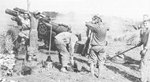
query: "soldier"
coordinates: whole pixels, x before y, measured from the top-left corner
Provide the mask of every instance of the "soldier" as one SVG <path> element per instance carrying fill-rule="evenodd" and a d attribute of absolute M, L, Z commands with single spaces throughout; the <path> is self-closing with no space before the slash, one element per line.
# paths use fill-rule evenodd
<path fill-rule="evenodd" d="M 63 72 L 67 72 L 67 70 L 69 67 L 68 63 L 69 65 L 70 61 L 73 66 L 73 59 L 74 47 L 77 40 L 78 42 L 78 37 L 77 39 L 76 35 L 73 34 L 68 32 L 61 32 L 63 33 L 59 33 L 59 34 L 55 36 L 55 43 L 59 53 L 59 58 L 61 65 L 62 63 L 61 71 Z"/>
<path fill-rule="evenodd" d="M 149 71 L 150 67 L 150 54 L 149 56 L 150 50 L 150 39 L 149 41 L 150 37 L 149 39 L 150 25 L 150 21 L 146 20 L 145 21 L 144 19 L 143 24 L 141 28 L 140 35 L 140 44 L 139 42 L 138 46 L 142 46 L 142 49 L 140 53 L 141 57 L 141 62 L 140 66 L 141 70 L 141 81 L 144 82 L 149 82 L 150 80 L 150 75 L 149 77 L 150 73 Z"/>
<path fill-rule="evenodd" d="M 90 64 L 91 73 L 94 77 L 94 67 L 97 63 L 98 64 L 99 72 L 98 76 L 100 76 L 100 72 L 102 71 L 104 63 L 105 53 L 105 47 L 107 43 L 105 39 L 106 37 L 106 35 L 108 28 L 105 27 L 103 23 L 101 18 L 99 16 L 95 15 L 94 17 L 93 15 L 92 22 L 87 22 L 86 25 L 89 31 L 90 29 L 92 33 L 90 43 L 91 49 L 90 47 L 90 52 L 89 56 Z"/>

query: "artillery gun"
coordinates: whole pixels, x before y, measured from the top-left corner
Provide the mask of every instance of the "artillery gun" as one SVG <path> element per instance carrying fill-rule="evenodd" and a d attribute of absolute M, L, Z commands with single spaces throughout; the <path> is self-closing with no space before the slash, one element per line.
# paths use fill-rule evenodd
<path fill-rule="evenodd" d="M 5 13 L 10 15 L 14 17 L 10 18 L 14 21 L 16 21 L 18 25 L 22 25 L 22 23 L 20 19 L 19 21 L 18 15 L 21 14 L 28 14 L 28 13 L 32 14 L 38 19 L 39 19 L 37 31 L 38 31 L 38 35 L 39 41 L 43 40 L 45 44 L 44 46 L 48 48 L 50 36 L 50 31 L 51 29 L 49 28 L 52 28 L 52 38 L 51 36 L 52 40 L 51 38 L 52 41 L 51 42 L 53 47 L 54 42 L 53 44 L 54 40 L 54 36 L 58 34 L 58 33 L 65 32 L 70 32 L 71 30 L 69 26 L 68 25 L 60 24 L 58 24 L 51 21 L 55 19 L 56 18 L 50 18 L 50 16 L 43 15 L 42 13 L 38 12 L 39 13 L 35 12 L 37 13 L 33 12 L 27 12 L 26 10 L 16 7 L 17 8 L 13 8 L 13 10 L 9 9 L 7 9 L 6 8 Z"/>
<path fill-rule="evenodd" d="M 15 11 L 17 11 L 22 14 L 28 13 L 27 12 L 27 11 L 23 9 L 17 7 L 12 9 Z"/>
<path fill-rule="evenodd" d="M 6 9 L 5 12 L 5 13 L 10 15 L 13 16 L 18 16 L 18 14 L 27 14 L 27 11 L 23 9 L 17 7 L 12 10 L 10 9 Z"/>
<path fill-rule="evenodd" d="M 10 15 L 13 16 L 18 16 L 16 11 L 10 9 L 6 9 L 5 12 L 5 13 Z"/>
<path fill-rule="evenodd" d="M 50 41 L 49 42 L 50 38 L 51 38 L 51 42 L 52 46 L 51 48 L 55 50 L 54 41 L 54 37 L 58 34 L 62 32 L 70 32 L 71 30 L 69 26 L 68 25 L 53 23 L 55 22 L 50 22 L 50 23 L 46 21 L 45 22 L 42 18 L 41 20 L 39 20 L 38 26 L 37 31 L 38 29 L 38 35 L 39 41 L 42 41 L 43 40 L 45 44 L 43 47 L 48 48 L 49 43 Z M 50 37 L 50 32 L 52 32 L 52 36 Z"/>
<path fill-rule="evenodd" d="M 16 58 L 20 59 L 24 59 L 26 56 L 27 50 L 27 46 L 25 46 L 29 44 L 29 39 L 28 38 L 19 36 L 20 31 L 21 33 L 19 26 L 22 26 L 22 22 L 20 18 L 18 17 L 20 13 L 23 14 L 27 13 L 26 12 L 25 10 L 17 8 L 12 9 L 14 10 L 8 9 L 7 10 L 6 8 L 5 13 L 10 15 L 14 17 L 10 18 L 14 21 L 16 21 L 18 26 L 14 26 L 12 25 L 10 29 L 8 29 L 6 36 L 7 38 L 7 36 L 11 36 L 11 38 L 9 39 L 11 39 L 14 46 L 13 45 L 13 50 L 16 54 Z M 26 43 L 23 43 L 23 39 L 24 41 Z M 8 46 L 10 46 L 9 43 Z"/>

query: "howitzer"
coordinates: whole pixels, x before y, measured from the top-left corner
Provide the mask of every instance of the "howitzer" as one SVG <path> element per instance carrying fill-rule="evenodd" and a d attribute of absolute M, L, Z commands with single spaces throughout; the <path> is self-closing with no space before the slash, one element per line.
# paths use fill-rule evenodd
<path fill-rule="evenodd" d="M 49 47 L 48 46 L 50 41 L 49 42 L 50 38 L 50 34 L 52 38 L 51 40 L 53 40 L 51 42 L 54 42 L 54 37 L 58 34 L 62 32 L 69 32 L 70 30 L 69 26 L 55 23 L 51 22 L 51 23 L 46 22 L 42 20 L 39 20 L 38 26 L 37 31 L 38 29 L 38 37 L 40 41 L 43 40 L 44 40 L 45 46 Z M 55 49 L 56 48 L 52 47 L 53 48 Z M 53 43 L 52 44 L 53 47 Z"/>
<path fill-rule="evenodd" d="M 28 11 L 17 7 L 12 9 L 15 11 L 19 11 L 17 12 L 24 14 Z"/>
<path fill-rule="evenodd" d="M 42 16 L 40 12 L 31 12 L 17 7 L 15 8 L 13 8 L 13 10 L 22 14 L 30 14 L 28 13 L 35 15 L 33 16 L 38 16 L 42 18 L 44 18 L 44 16 Z"/>
<path fill-rule="evenodd" d="M 17 8 L 12 9 L 14 10 L 8 9 L 7 10 L 6 8 L 5 13 L 16 17 L 17 15 L 18 17 L 18 13 L 25 14 L 27 13 L 27 11 L 23 9 Z"/>
<path fill-rule="evenodd" d="M 50 21 L 50 19 L 46 17 L 44 17 L 40 18 L 41 23 L 42 22 L 46 22 L 49 23 Z"/>
<path fill-rule="evenodd" d="M 16 17 L 17 15 L 18 17 L 18 13 L 25 14 L 29 14 L 30 13 L 35 15 L 33 16 L 37 16 L 41 18 L 40 19 L 46 22 L 49 22 L 49 18 L 48 18 L 44 16 L 39 12 L 34 13 L 36 12 L 29 12 L 26 10 L 16 7 L 17 8 L 13 8 L 13 10 L 9 9 L 7 9 L 6 8 L 5 13 Z"/>
<path fill-rule="evenodd" d="M 17 12 L 13 10 L 9 9 L 7 9 L 6 8 L 5 13 L 13 16 L 18 16 Z"/>

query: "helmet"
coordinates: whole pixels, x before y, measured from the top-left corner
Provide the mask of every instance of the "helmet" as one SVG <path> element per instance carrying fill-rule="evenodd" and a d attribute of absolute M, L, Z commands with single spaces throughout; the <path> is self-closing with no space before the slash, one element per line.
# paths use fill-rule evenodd
<path fill-rule="evenodd" d="M 97 15 L 94 15 L 92 19 L 95 20 L 95 19 L 99 19 L 101 23 L 102 21 L 101 16 Z"/>

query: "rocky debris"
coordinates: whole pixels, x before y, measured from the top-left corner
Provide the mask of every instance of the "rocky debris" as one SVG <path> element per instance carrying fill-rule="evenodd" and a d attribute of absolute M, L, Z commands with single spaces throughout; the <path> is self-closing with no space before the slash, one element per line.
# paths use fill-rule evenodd
<path fill-rule="evenodd" d="M 24 75 L 30 75 L 32 73 L 32 69 L 31 68 L 27 66 L 23 66 L 22 69 L 21 74 Z"/>
<path fill-rule="evenodd" d="M 12 74 L 13 68 L 15 64 L 15 55 L 13 54 L 0 54 L 0 65 L 2 72 L 3 70 L 4 75 L 11 74 Z"/>
<path fill-rule="evenodd" d="M 5 34 L 1 34 L 0 37 L 0 53 L 4 53 L 5 51 L 5 47 L 4 49 L 5 45 Z"/>
<path fill-rule="evenodd" d="M 0 78 L 0 82 L 18 82 L 20 81 L 10 80 L 6 78 Z"/>

